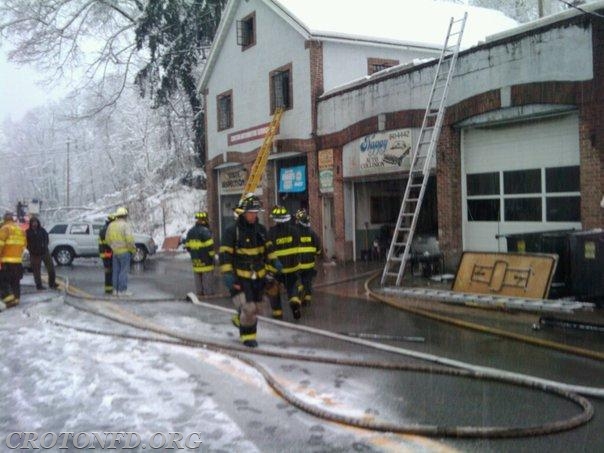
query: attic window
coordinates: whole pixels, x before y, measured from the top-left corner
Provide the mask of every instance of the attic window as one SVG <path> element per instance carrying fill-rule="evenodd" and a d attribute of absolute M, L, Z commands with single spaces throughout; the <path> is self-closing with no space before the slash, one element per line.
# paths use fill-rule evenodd
<path fill-rule="evenodd" d="M 271 104 L 270 107 L 271 113 L 272 115 L 277 107 L 281 107 L 285 109 L 289 109 L 293 107 L 292 88 L 292 68 L 291 63 L 287 65 L 270 72 L 270 100 Z"/>
<path fill-rule="evenodd" d="M 367 63 L 368 61 L 368 76 L 376 72 L 395 66 L 399 64 L 398 60 L 378 58 L 368 58 Z"/>
<path fill-rule="evenodd" d="M 254 12 L 237 22 L 237 44 L 244 50 L 256 44 L 256 39 L 255 12 Z"/>

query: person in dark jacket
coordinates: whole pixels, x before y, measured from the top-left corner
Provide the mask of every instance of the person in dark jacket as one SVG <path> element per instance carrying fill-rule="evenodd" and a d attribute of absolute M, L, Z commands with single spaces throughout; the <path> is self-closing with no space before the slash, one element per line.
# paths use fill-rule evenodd
<path fill-rule="evenodd" d="M 99 250 L 99 255 L 103 262 L 104 272 L 104 292 L 108 295 L 112 295 L 113 291 L 112 274 L 113 270 L 112 261 L 113 252 L 106 239 L 106 234 L 109 224 L 116 219 L 115 214 L 109 214 L 107 218 L 104 226 L 100 228 L 98 244 Z"/>
<path fill-rule="evenodd" d="M 198 296 L 205 296 L 213 294 L 213 284 L 214 258 L 215 254 L 212 233 L 209 228 L 208 214 L 204 211 L 195 213 L 196 223 L 188 232 L 184 244 L 186 250 L 190 253 L 193 269 L 196 292 Z"/>
<path fill-rule="evenodd" d="M 274 206 L 269 217 L 276 223 L 269 230 L 266 244 L 267 254 L 267 268 L 271 274 L 275 276 L 276 281 L 284 286 L 294 319 L 301 319 L 301 301 L 297 292 L 297 284 L 299 265 L 299 237 L 297 228 L 291 221 L 291 216 L 284 206 Z M 271 305 L 273 318 L 282 319 L 281 298 L 278 284 L 275 291 L 267 291 Z"/>
<path fill-rule="evenodd" d="M 310 305 L 312 298 L 312 284 L 313 280 L 316 275 L 315 264 L 315 260 L 322 252 L 322 245 L 320 239 L 310 225 L 310 218 L 306 210 L 301 209 L 297 211 L 295 216 L 299 233 L 299 256 L 300 260 L 299 273 L 301 284 L 298 289 L 300 298 L 303 306 Z"/>
<path fill-rule="evenodd" d="M 27 242 L 27 248 L 30 254 L 31 265 L 34 277 L 35 284 L 37 289 L 41 290 L 45 289 L 42 283 L 41 276 L 41 264 L 44 263 L 48 276 L 48 283 L 49 287 L 54 289 L 58 288 L 56 281 L 56 275 L 53 262 L 49 252 L 49 237 L 47 232 L 42 226 L 38 218 L 33 216 L 29 220 L 29 227 L 26 232 Z"/>
<path fill-rule="evenodd" d="M 246 347 L 258 347 L 256 339 L 257 325 L 257 315 L 259 311 L 259 305 L 262 301 L 266 272 L 265 246 L 267 230 L 258 220 L 258 212 L 262 210 L 260 200 L 253 194 L 247 194 L 241 201 L 236 211 L 238 215 L 236 222 L 226 230 L 221 240 L 220 253 L 220 268 L 225 285 L 229 290 L 239 314 L 233 317 L 232 322 L 239 327 L 240 340 Z"/>

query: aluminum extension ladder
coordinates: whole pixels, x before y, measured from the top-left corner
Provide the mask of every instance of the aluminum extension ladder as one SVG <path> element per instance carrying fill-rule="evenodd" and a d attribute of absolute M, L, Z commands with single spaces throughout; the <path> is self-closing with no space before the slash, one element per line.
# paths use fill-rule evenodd
<path fill-rule="evenodd" d="M 271 122 L 265 134 L 263 143 L 256 157 L 251 169 L 250 174 L 246 182 L 242 196 L 244 196 L 250 193 L 254 193 L 265 170 L 269 155 L 272 148 L 273 140 L 277 132 L 284 109 L 280 107 L 276 109 Z"/>
<path fill-rule="evenodd" d="M 389 249 L 381 280 L 382 287 L 395 278 L 396 286 L 400 286 L 405 269 L 406 264 L 410 257 L 413 237 L 427 184 L 431 164 L 438 141 L 443 120 L 448 91 L 454 70 L 467 17 L 467 11 L 460 20 L 451 18 L 446 37 L 436 68 L 436 74 L 431 89 L 418 140 L 412 152 L 409 174 L 397 222 Z"/>

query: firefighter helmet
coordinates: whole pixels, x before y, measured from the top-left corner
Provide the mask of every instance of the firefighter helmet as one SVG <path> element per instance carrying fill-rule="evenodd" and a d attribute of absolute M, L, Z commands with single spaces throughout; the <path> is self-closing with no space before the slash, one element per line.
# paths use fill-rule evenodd
<path fill-rule="evenodd" d="M 116 215 L 112 213 L 107 216 L 107 221 L 110 222 L 114 221 L 116 219 Z"/>
<path fill-rule="evenodd" d="M 286 208 L 282 206 L 276 205 L 272 208 L 270 215 L 270 218 L 274 221 L 278 223 L 283 223 L 289 221 L 291 217 Z"/>
<path fill-rule="evenodd" d="M 296 212 L 295 216 L 296 220 L 301 224 L 305 226 L 309 226 L 310 224 L 310 217 L 305 209 L 300 209 Z"/>
<path fill-rule="evenodd" d="M 199 211 L 195 213 L 195 219 L 201 223 L 203 223 L 207 224 L 208 222 L 208 213 L 204 211 Z"/>
<path fill-rule="evenodd" d="M 114 214 L 116 218 L 119 217 L 124 217 L 128 216 L 128 212 L 126 208 L 124 207 L 119 207 Z"/>
<path fill-rule="evenodd" d="M 247 193 L 241 200 L 237 208 L 239 210 L 242 212 L 258 212 L 262 210 L 262 206 L 260 201 L 258 197 L 252 193 Z"/>

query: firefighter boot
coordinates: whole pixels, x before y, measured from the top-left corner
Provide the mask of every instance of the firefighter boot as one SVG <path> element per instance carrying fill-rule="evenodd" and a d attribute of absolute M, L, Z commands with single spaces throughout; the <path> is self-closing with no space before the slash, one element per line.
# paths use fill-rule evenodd
<path fill-rule="evenodd" d="M 290 300 L 290 305 L 293 315 L 294 319 L 298 320 L 301 316 L 301 303 L 300 299 L 296 296 L 293 296 Z"/>

